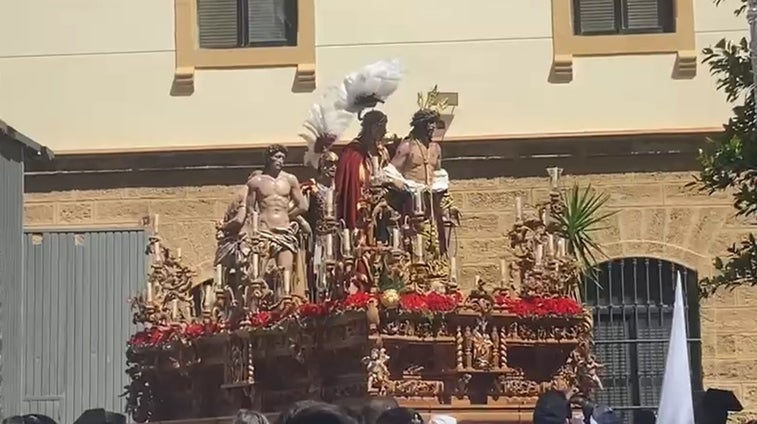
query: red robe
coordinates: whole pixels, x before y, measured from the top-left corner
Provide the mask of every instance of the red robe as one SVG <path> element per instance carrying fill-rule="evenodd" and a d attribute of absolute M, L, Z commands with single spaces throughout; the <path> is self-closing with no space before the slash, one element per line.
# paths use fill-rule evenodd
<path fill-rule="evenodd" d="M 370 180 L 370 166 L 366 163 L 369 159 L 368 153 L 363 150 L 358 141 L 353 141 L 345 146 L 340 156 L 337 166 L 335 178 L 336 202 L 336 211 L 338 219 L 344 219 L 347 228 L 352 229 L 357 227 L 358 205 L 362 197 L 363 193 Z"/>

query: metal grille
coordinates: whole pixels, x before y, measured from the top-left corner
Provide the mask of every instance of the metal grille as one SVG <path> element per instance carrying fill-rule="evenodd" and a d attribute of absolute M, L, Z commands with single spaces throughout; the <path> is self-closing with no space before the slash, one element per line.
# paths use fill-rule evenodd
<path fill-rule="evenodd" d="M 692 382 L 694 392 L 702 390 L 700 323 L 697 278 L 697 272 L 665 260 L 641 257 L 632 257 L 605 262 L 600 265 L 596 280 L 586 277 L 582 286 L 582 297 L 587 305 L 594 308 L 596 353 L 599 361 L 606 366 L 600 373 L 605 388 L 597 393 L 596 400 L 619 411 L 625 423 L 633 423 L 634 410 L 656 410 L 662 385 L 673 310 L 676 273 L 681 272 L 686 310 Z"/>

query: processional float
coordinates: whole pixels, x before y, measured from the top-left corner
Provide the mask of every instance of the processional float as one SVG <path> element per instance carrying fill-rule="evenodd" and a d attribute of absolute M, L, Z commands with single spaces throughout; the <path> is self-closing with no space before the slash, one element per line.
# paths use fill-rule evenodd
<path fill-rule="evenodd" d="M 460 281 L 452 242 L 459 216 L 447 192 L 448 178 L 440 165 L 441 147 L 431 139 L 444 105 L 435 89 L 420 98 L 408 138 L 385 140 L 387 117 L 377 110 L 363 111 L 385 101 L 396 90 L 400 75 L 397 62 L 379 62 L 350 75 L 315 104 L 306 123 L 308 146 L 305 162 L 317 168 L 317 177 L 301 183 L 281 168 L 287 150 L 280 146 L 269 146 L 264 170 L 254 172 L 219 224 L 215 279 L 197 283 L 195 274 L 158 234 L 157 221 L 147 250 L 153 258 L 145 292 L 133 300 L 134 320 L 144 328 L 130 339 L 127 357 L 131 383 L 127 388 L 129 410 L 137 422 L 232 415 L 240 407 L 276 412 L 296 400 L 384 395 L 397 397 L 402 404 L 419 407 L 497 407 L 516 410 L 532 407 L 540 393 L 553 388 L 589 395 L 599 382 L 593 348 L 591 314 L 579 304 L 577 286 L 582 273 L 559 224 L 564 204 L 559 190 L 560 168 L 548 168 L 551 191 L 545 202 L 527 206 L 516 198 L 516 222 L 509 232 L 511 261 L 502 260 L 500 281 Z M 362 133 L 337 156 L 331 147 L 356 115 L 361 119 Z"/>

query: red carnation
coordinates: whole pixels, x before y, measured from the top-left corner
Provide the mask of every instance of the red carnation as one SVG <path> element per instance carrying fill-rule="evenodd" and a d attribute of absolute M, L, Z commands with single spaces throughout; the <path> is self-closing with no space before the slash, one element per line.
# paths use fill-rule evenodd
<path fill-rule="evenodd" d="M 250 320 L 252 327 L 263 327 L 269 324 L 272 320 L 272 314 L 268 312 L 262 311 L 251 315 Z"/>
<path fill-rule="evenodd" d="M 363 309 L 367 308 L 368 303 L 375 297 L 367 292 L 357 292 L 352 294 L 348 295 L 344 301 L 344 307 L 348 309 Z"/>
<path fill-rule="evenodd" d="M 299 315 L 302 317 L 306 317 L 310 318 L 321 317 L 327 315 L 329 311 L 328 305 L 324 304 L 309 303 L 305 303 L 299 307 Z"/>

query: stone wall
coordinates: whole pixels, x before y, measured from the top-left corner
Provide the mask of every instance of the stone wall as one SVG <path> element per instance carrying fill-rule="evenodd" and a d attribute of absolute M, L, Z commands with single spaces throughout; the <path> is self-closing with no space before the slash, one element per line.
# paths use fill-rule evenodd
<path fill-rule="evenodd" d="M 608 223 L 607 228 L 596 235 L 610 257 L 647 256 L 670 260 L 697 270 L 701 278 L 712 272 L 712 257 L 722 252 L 731 243 L 757 228 L 735 217 L 730 196 L 722 193 L 713 196 L 691 191 L 683 186 L 693 179 L 690 173 L 638 173 L 565 177 L 565 184 L 589 184 L 611 195 L 611 208 L 619 210 Z M 169 246 L 182 249 L 183 256 L 200 271 L 201 277 L 212 276 L 211 263 L 215 246 L 214 223 L 222 214 L 238 187 L 234 186 L 188 186 L 167 188 L 134 188 L 26 194 L 26 225 L 36 227 L 118 227 L 143 225 L 151 214 L 160 214 L 160 234 Z M 546 180 L 542 178 L 497 178 L 452 181 L 453 195 L 463 214 L 464 223 L 458 234 L 458 254 L 462 283 L 470 286 L 476 274 L 491 281 L 499 276 L 499 259 L 504 255 L 506 243 L 505 233 L 514 222 L 514 197 L 522 195 L 527 213 L 529 205 L 544 199 L 547 193 Z M 701 307 L 703 358 L 705 385 L 733 389 L 749 410 L 757 412 L 757 289 L 743 289 L 708 300 Z"/>

